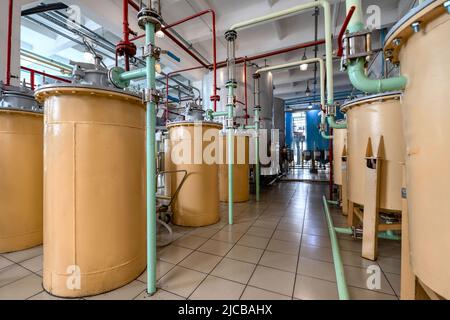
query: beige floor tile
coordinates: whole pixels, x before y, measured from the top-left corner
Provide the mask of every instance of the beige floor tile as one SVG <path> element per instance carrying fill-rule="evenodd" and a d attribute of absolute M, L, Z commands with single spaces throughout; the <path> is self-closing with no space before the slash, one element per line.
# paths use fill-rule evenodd
<path fill-rule="evenodd" d="M 177 266 L 170 271 L 170 272 L 160 279 L 158 283 L 158 287 L 162 289 L 186 298 L 192 293 L 203 280 L 206 276 L 206 274 L 184 268 Z"/>
<path fill-rule="evenodd" d="M 201 245 L 207 241 L 207 239 L 193 235 L 189 234 L 189 235 L 184 236 L 173 242 L 174 245 L 194 250 L 201 246 Z"/>
<path fill-rule="evenodd" d="M 362 244 L 361 240 L 357 239 L 349 240 L 338 239 L 340 249 L 346 251 L 351 251 L 359 253 L 361 253 L 362 249 Z"/>
<path fill-rule="evenodd" d="M 300 233 L 302 232 L 303 226 L 302 224 L 284 223 L 279 223 L 276 229 L 278 231 L 284 232 L 284 231 Z"/>
<path fill-rule="evenodd" d="M 400 259 L 385 257 L 380 257 L 376 260 L 384 272 L 398 274 L 402 273 L 401 272 L 401 261 Z"/>
<path fill-rule="evenodd" d="M 247 286 L 242 295 L 241 300 L 291 300 L 291 297 L 282 295 L 268 291 L 261 289 L 255 287 Z"/>
<path fill-rule="evenodd" d="M 349 286 L 348 289 L 349 289 L 349 293 L 351 300 L 398 300 L 396 296 L 382 293 L 370 290 L 363 289 Z"/>
<path fill-rule="evenodd" d="M 218 229 L 212 228 L 198 228 L 194 230 L 189 234 L 194 235 L 200 237 L 209 238 L 211 237 L 219 231 Z"/>
<path fill-rule="evenodd" d="M 78 300 L 80 299 L 66 299 L 54 296 L 44 291 L 41 292 L 28 298 L 28 300 L 75 300 L 73 301 Z"/>
<path fill-rule="evenodd" d="M 0 270 L 4 268 L 13 264 L 15 263 L 1 256 L 0 257 Z"/>
<path fill-rule="evenodd" d="M 219 241 L 223 241 L 231 243 L 236 243 L 244 234 L 244 232 L 239 231 L 221 230 L 211 238 L 211 239 Z"/>
<path fill-rule="evenodd" d="M 0 287 L 0 300 L 23 300 L 31 297 L 43 290 L 42 287 L 42 279 L 34 274 L 29 274 L 29 275 L 14 282 L 8 284 L 4 286 Z"/>
<path fill-rule="evenodd" d="M 261 249 L 265 249 L 269 241 L 269 239 L 265 238 L 248 235 L 244 235 L 237 243 L 239 245 L 256 248 Z"/>
<path fill-rule="evenodd" d="M 297 273 L 308 276 L 325 280 L 332 281 L 332 282 L 336 281 L 335 275 L 334 264 L 326 262 L 307 258 L 303 257 L 300 257 L 298 265 Z"/>
<path fill-rule="evenodd" d="M 169 263 L 161 260 L 157 260 L 157 280 L 158 280 L 168 272 L 174 267 L 175 267 L 175 264 Z M 147 271 L 144 271 L 137 280 L 141 281 L 145 283 L 147 282 Z"/>
<path fill-rule="evenodd" d="M 139 295 L 142 291 L 146 289 L 146 285 L 140 281 L 134 281 L 120 288 L 110 292 L 103 294 L 91 297 L 85 298 L 88 300 L 129 300 L 133 299 Z"/>
<path fill-rule="evenodd" d="M 261 249 L 248 247 L 239 245 L 235 245 L 227 255 L 226 257 L 242 261 L 257 264 L 260 259 L 264 251 L 264 250 Z"/>
<path fill-rule="evenodd" d="M 177 264 L 193 251 L 193 250 L 173 245 L 170 245 L 162 250 L 159 255 L 158 258 L 166 262 L 172 263 L 173 264 Z"/>
<path fill-rule="evenodd" d="M 274 235 L 273 236 L 274 239 L 279 240 L 294 242 L 300 242 L 301 238 L 301 233 L 285 231 L 275 231 Z"/>
<path fill-rule="evenodd" d="M 31 272 L 22 267 L 18 265 L 11 265 L 9 266 L 4 268 L 0 270 L 0 287 L 1 287 L 10 283 L 14 282 L 31 274 Z"/>
<path fill-rule="evenodd" d="M 233 246 L 233 244 L 221 241 L 213 240 L 209 240 L 199 248 L 198 247 L 198 251 L 208 253 L 219 256 L 225 256 Z"/>
<path fill-rule="evenodd" d="M 344 265 L 353 266 L 362 268 L 366 268 L 373 265 L 378 265 L 377 262 L 372 261 L 365 259 L 361 257 L 361 252 L 357 252 L 341 250 L 341 254 L 342 260 Z"/>
<path fill-rule="evenodd" d="M 331 243 L 330 238 L 326 237 L 317 236 L 305 234 L 303 234 L 302 237 L 302 245 L 304 244 L 314 246 L 322 247 L 327 248 L 331 248 Z"/>
<path fill-rule="evenodd" d="M 178 264 L 184 267 L 205 273 L 210 273 L 213 269 L 219 262 L 221 259 L 221 257 L 197 251 L 195 251 Z"/>
<path fill-rule="evenodd" d="M 144 291 L 133 300 L 185 300 L 185 298 L 179 296 L 161 289 L 158 289 L 156 293 L 154 295 L 150 296 L 148 295 L 146 291 Z"/>
<path fill-rule="evenodd" d="M 29 270 L 33 272 L 37 272 L 43 269 L 43 256 L 42 255 L 26 260 L 20 263 L 20 265 Z"/>
<path fill-rule="evenodd" d="M 43 254 L 43 248 L 41 244 L 40 246 L 39 246 L 24 250 L 10 253 L 3 254 L 3 256 L 10 260 L 15 262 L 17 263 L 22 262 Z"/>
<path fill-rule="evenodd" d="M 294 297 L 298 299 L 305 300 L 339 300 L 338 293 L 336 283 L 324 280 L 308 277 L 309 276 L 298 275 L 296 281 L 294 293 Z"/>
<path fill-rule="evenodd" d="M 228 231 L 235 232 L 244 233 L 251 227 L 252 223 L 253 222 L 246 222 L 238 223 L 235 219 L 235 224 L 231 225 L 227 225 L 220 230 L 223 231 Z"/>
<path fill-rule="evenodd" d="M 312 259 L 329 262 L 333 262 L 332 250 L 330 248 L 326 248 L 318 247 L 314 246 L 302 245 L 300 251 L 300 256 Z"/>
<path fill-rule="evenodd" d="M 347 282 L 348 285 L 364 289 L 368 289 L 367 282 L 369 278 L 373 275 L 368 272 L 367 268 L 361 268 L 349 266 L 344 266 L 345 273 Z M 393 295 L 395 294 L 386 278 L 382 272 L 380 272 L 380 289 L 373 290 L 376 291 Z"/>
<path fill-rule="evenodd" d="M 250 278 L 256 266 L 255 264 L 240 261 L 227 258 L 224 258 L 214 269 L 211 273 L 212 275 L 241 283 L 246 284 Z"/>
<path fill-rule="evenodd" d="M 290 296 L 292 295 L 295 278 L 295 274 L 288 272 L 262 266 L 257 266 L 256 270 L 250 280 L 249 285 L 262 289 L 268 290 L 274 292 L 284 295 Z"/>
<path fill-rule="evenodd" d="M 299 252 L 299 248 L 300 246 L 298 243 L 285 241 L 280 240 L 272 239 L 267 247 L 267 250 L 272 251 L 288 254 L 297 256 Z"/>
<path fill-rule="evenodd" d="M 399 274 L 387 273 L 385 273 L 386 276 L 390 284 L 394 290 L 395 293 L 399 298 L 400 294 L 400 281 L 401 279 Z"/>
<path fill-rule="evenodd" d="M 253 236 L 257 236 L 259 237 L 266 238 L 270 239 L 272 236 L 273 232 L 274 231 L 266 228 L 254 227 L 253 225 L 251 228 L 250 227 L 246 233 L 247 234 Z"/>
<path fill-rule="evenodd" d="M 327 228 L 325 227 L 326 225 L 323 227 L 309 227 L 305 225 L 303 232 L 305 234 L 316 235 L 320 236 L 327 237 L 329 236 L 329 232 Z"/>
<path fill-rule="evenodd" d="M 260 219 L 256 220 L 254 224 L 253 223 L 253 227 L 265 228 L 274 231 L 277 225 L 277 223 L 275 222 L 271 222 L 263 220 L 258 220 Z"/>
<path fill-rule="evenodd" d="M 297 265 L 297 256 L 281 253 L 277 252 L 265 251 L 259 263 L 261 265 L 295 273 Z"/>
<path fill-rule="evenodd" d="M 245 286 L 241 284 L 231 281 L 212 276 L 208 276 L 189 298 L 193 300 L 238 300 L 244 290 Z"/>

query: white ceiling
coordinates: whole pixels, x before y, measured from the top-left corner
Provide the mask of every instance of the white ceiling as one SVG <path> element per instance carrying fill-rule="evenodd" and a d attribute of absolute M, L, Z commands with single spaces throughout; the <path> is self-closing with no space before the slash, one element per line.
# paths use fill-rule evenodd
<path fill-rule="evenodd" d="M 167 24 L 208 8 L 214 9 L 217 15 L 218 57 L 219 61 L 226 60 L 226 43 L 223 34 L 234 23 L 281 10 L 303 3 L 311 0 L 162 0 L 162 15 Z M 313 10 L 272 22 L 240 31 L 237 43 L 237 56 L 249 56 L 295 45 L 314 40 L 314 21 Z M 66 4 L 79 6 L 87 26 L 113 40 L 121 38 L 122 28 L 122 0 L 60 0 Z M 22 26 L 23 35 L 22 39 L 31 49 L 51 57 L 59 56 L 79 59 L 82 58 L 84 49 L 58 36 L 50 35 L 48 31 L 26 24 Z M 176 27 L 176 31 L 192 44 L 207 60 L 212 61 L 211 20 L 209 14 L 205 16 Z M 285 99 L 303 96 L 306 86 L 306 80 L 314 78 L 312 66 L 306 73 L 298 69 L 276 72 L 274 77 L 275 95 Z M 399 19 L 415 0 L 368 0 L 363 2 L 364 7 L 373 4 L 380 6 L 382 27 L 389 27 Z M 179 63 L 163 57 L 164 71 L 168 72 L 199 65 L 196 61 L 177 47 L 171 39 L 158 39 L 158 45 L 173 52 L 183 60 Z M 333 17 L 334 34 L 337 35 L 345 17 L 345 1 L 331 0 Z M 255 61 L 260 64 L 276 65 L 301 59 L 303 51 L 276 56 L 265 61 Z M 336 60 L 335 90 L 350 88 L 346 75 L 339 72 L 339 64 Z M 201 80 L 204 70 L 184 74 L 184 76 L 193 81 Z M 136 22 L 136 12 L 130 7 L 131 28 L 141 34 Z M 323 38 L 323 16 L 320 12 L 318 38 Z M 314 56 L 313 49 L 307 49 L 307 57 Z M 319 49 L 319 55 L 323 55 L 323 45 Z M 49 0 L 44 2 L 48 3 L 57 1 Z M 50 36 L 52 43 L 47 42 Z"/>

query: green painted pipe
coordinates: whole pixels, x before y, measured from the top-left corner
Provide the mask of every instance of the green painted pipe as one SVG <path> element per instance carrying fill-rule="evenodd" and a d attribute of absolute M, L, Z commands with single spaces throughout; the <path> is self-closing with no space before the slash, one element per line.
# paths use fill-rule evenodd
<path fill-rule="evenodd" d="M 347 121 L 338 123 L 335 121 L 335 117 L 331 115 L 328 115 L 327 117 L 327 121 L 329 126 L 334 129 L 347 129 Z"/>
<path fill-rule="evenodd" d="M 339 204 L 339 201 L 328 200 L 327 202 L 330 204 L 334 205 L 339 206 L 340 202 Z"/>
<path fill-rule="evenodd" d="M 346 281 L 344 269 L 340 253 L 339 246 L 335 230 L 329 210 L 327 200 L 325 196 L 323 196 L 323 200 L 324 210 L 326 216 L 329 233 L 331 241 L 333 258 L 337 284 L 339 299 L 342 300 L 348 300 L 350 299 Z"/>
<path fill-rule="evenodd" d="M 348 228 L 334 227 L 335 232 L 342 234 L 353 235 L 353 230 L 352 228 Z"/>
<path fill-rule="evenodd" d="M 156 160 L 155 148 L 156 144 L 155 138 L 156 130 L 156 106 L 154 102 L 147 102 L 146 119 L 146 169 L 146 175 L 147 231 L 147 290 L 148 294 L 152 294 L 156 293 L 156 218 Z M 148 89 L 153 90 L 156 88 L 155 61 L 155 57 L 149 56 L 146 59 L 146 71 L 147 85 Z M 155 25 L 149 22 L 145 24 L 146 38 L 146 46 L 155 45 Z"/>
<path fill-rule="evenodd" d="M 147 68 L 142 68 L 140 69 L 136 69 L 129 71 L 121 73 L 119 77 L 121 81 L 126 81 L 145 78 L 147 77 Z"/>
<path fill-rule="evenodd" d="M 228 111 L 217 111 L 219 112 L 214 112 L 210 113 L 210 116 L 214 118 L 216 117 L 227 116 L 228 116 L 229 112 L 228 114 Z"/>
<path fill-rule="evenodd" d="M 260 154 L 259 156 L 260 148 L 260 114 L 259 108 L 255 108 L 254 111 L 255 117 L 254 122 L 255 120 L 255 129 L 256 133 L 255 146 L 255 180 L 256 188 L 255 186 L 256 192 L 256 201 L 259 202 L 260 200 Z"/>
<path fill-rule="evenodd" d="M 351 82 L 354 87 L 364 92 L 371 93 L 381 93 L 389 91 L 393 91 L 402 90 L 406 87 L 407 81 L 406 77 L 402 76 L 389 78 L 385 79 L 371 79 L 366 76 L 365 69 L 365 59 L 359 59 L 356 61 L 351 62 L 348 68 L 348 75 Z"/>
<path fill-rule="evenodd" d="M 383 239 L 391 240 L 395 240 L 396 241 L 401 240 L 401 236 L 399 236 L 395 234 L 391 231 L 387 231 L 385 232 L 379 232 L 378 234 L 378 238 Z M 346 228 L 342 228 L 336 227 L 334 228 L 336 232 L 342 234 L 353 235 L 354 233 L 353 229 L 350 227 Z"/>
<path fill-rule="evenodd" d="M 256 129 L 256 126 L 254 125 L 245 125 L 241 127 L 241 128 L 245 130 L 246 129 Z"/>
<path fill-rule="evenodd" d="M 333 139 L 333 136 L 331 135 L 327 135 L 325 131 L 320 131 L 322 138 L 327 139 L 325 140 L 329 140 Z"/>
<path fill-rule="evenodd" d="M 233 164 L 234 162 L 234 132 L 233 128 L 230 123 L 227 123 L 227 136 L 228 158 L 228 203 L 229 211 L 229 225 L 233 225 L 233 218 L 234 184 Z M 234 115 L 234 104 L 227 104 L 227 111 L 228 121 L 230 118 L 233 123 Z M 228 93 L 229 96 L 234 96 L 234 84 L 230 83 L 228 85 L 227 83 Z"/>
<path fill-rule="evenodd" d="M 380 93 L 390 91 L 402 90 L 406 87 L 407 81 L 406 77 L 402 76 L 383 79 L 371 79 L 366 75 L 364 65 L 365 67 L 365 59 L 361 58 L 350 61 L 348 68 L 348 75 L 351 82 L 354 87 L 364 92 L 371 93 Z M 348 13 L 352 6 L 357 7 L 350 21 L 348 31 L 352 33 L 364 30 L 365 26 L 363 22 L 362 0 L 346 0 L 346 9 Z"/>

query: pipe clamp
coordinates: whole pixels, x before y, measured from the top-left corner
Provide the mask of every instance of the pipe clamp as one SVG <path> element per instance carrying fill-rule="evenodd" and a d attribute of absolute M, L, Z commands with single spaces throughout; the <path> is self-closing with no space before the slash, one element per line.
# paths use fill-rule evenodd
<path fill-rule="evenodd" d="M 162 97 L 162 95 L 160 91 L 156 89 L 152 89 L 146 88 L 148 89 L 143 89 L 142 96 L 142 101 L 144 104 L 149 102 L 158 105 Z"/>

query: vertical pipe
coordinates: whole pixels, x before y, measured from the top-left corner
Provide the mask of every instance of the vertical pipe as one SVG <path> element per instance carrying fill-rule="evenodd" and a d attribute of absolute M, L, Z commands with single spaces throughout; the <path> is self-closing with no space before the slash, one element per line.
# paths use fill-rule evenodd
<path fill-rule="evenodd" d="M 128 0 L 123 0 L 123 42 L 125 43 L 129 43 L 129 31 L 128 12 L 129 14 L 128 7 Z M 130 60 L 127 52 L 125 50 L 124 54 L 125 64 L 125 70 L 128 71 L 130 70 L 130 64 L 129 62 Z"/>
<path fill-rule="evenodd" d="M 234 137 L 233 133 L 234 129 L 234 119 L 235 97 L 235 93 L 234 91 L 237 86 L 235 74 L 235 40 L 237 36 L 236 32 L 232 31 L 225 34 L 227 42 L 228 72 L 228 80 L 226 86 L 228 90 L 227 101 L 227 133 L 228 141 L 227 139 L 228 153 L 228 190 L 229 224 L 233 225 L 233 213 L 234 189 L 233 180 L 234 176 L 233 174 L 234 152 Z"/>
<path fill-rule="evenodd" d="M 31 71 L 30 72 L 30 81 L 31 89 L 34 90 L 35 88 L 35 71 L 33 70 Z"/>
<path fill-rule="evenodd" d="M 10 85 L 11 83 L 11 60 L 12 40 L 12 36 L 13 4 L 13 0 L 9 0 L 8 19 L 7 43 L 7 51 L 6 72 L 6 80 L 5 78 L 6 85 Z"/>
<path fill-rule="evenodd" d="M 234 155 L 234 142 L 233 127 L 232 127 L 234 115 L 233 114 L 234 105 L 229 103 L 227 105 L 228 118 L 227 125 L 227 137 L 228 159 L 228 195 L 229 217 L 229 224 L 232 225 L 233 223 L 233 215 L 234 187 L 233 181 L 234 175 L 233 169 Z M 233 84 L 228 83 L 228 96 L 234 97 L 233 88 Z"/>
<path fill-rule="evenodd" d="M 214 87 L 213 93 L 214 95 L 214 112 L 218 111 L 217 110 L 217 58 L 216 29 L 216 18 L 215 11 L 211 10 L 210 11 L 212 15 L 212 19 L 213 47 L 213 57 Z"/>
<path fill-rule="evenodd" d="M 248 125 L 248 102 L 247 85 L 247 62 L 245 59 L 244 64 L 244 89 L 244 94 L 245 100 L 244 98 L 245 108 L 245 125 Z"/>
<path fill-rule="evenodd" d="M 156 191 L 156 165 L 155 160 L 156 156 L 155 149 L 156 117 L 155 110 L 157 105 L 152 101 L 147 102 L 146 119 L 146 150 L 147 154 L 146 161 L 146 176 L 147 220 L 147 292 L 153 295 L 156 291 Z M 155 58 L 149 54 L 146 59 L 147 89 L 152 90 L 156 89 L 155 62 Z M 155 25 L 149 22 L 145 24 L 146 38 L 146 45 L 155 44 Z"/>
<path fill-rule="evenodd" d="M 260 84 L 260 74 L 258 73 L 254 75 L 254 100 L 255 104 L 254 109 L 254 115 L 255 135 L 256 133 L 255 142 L 255 185 L 256 201 L 259 202 L 260 200 L 260 141 Z"/>

